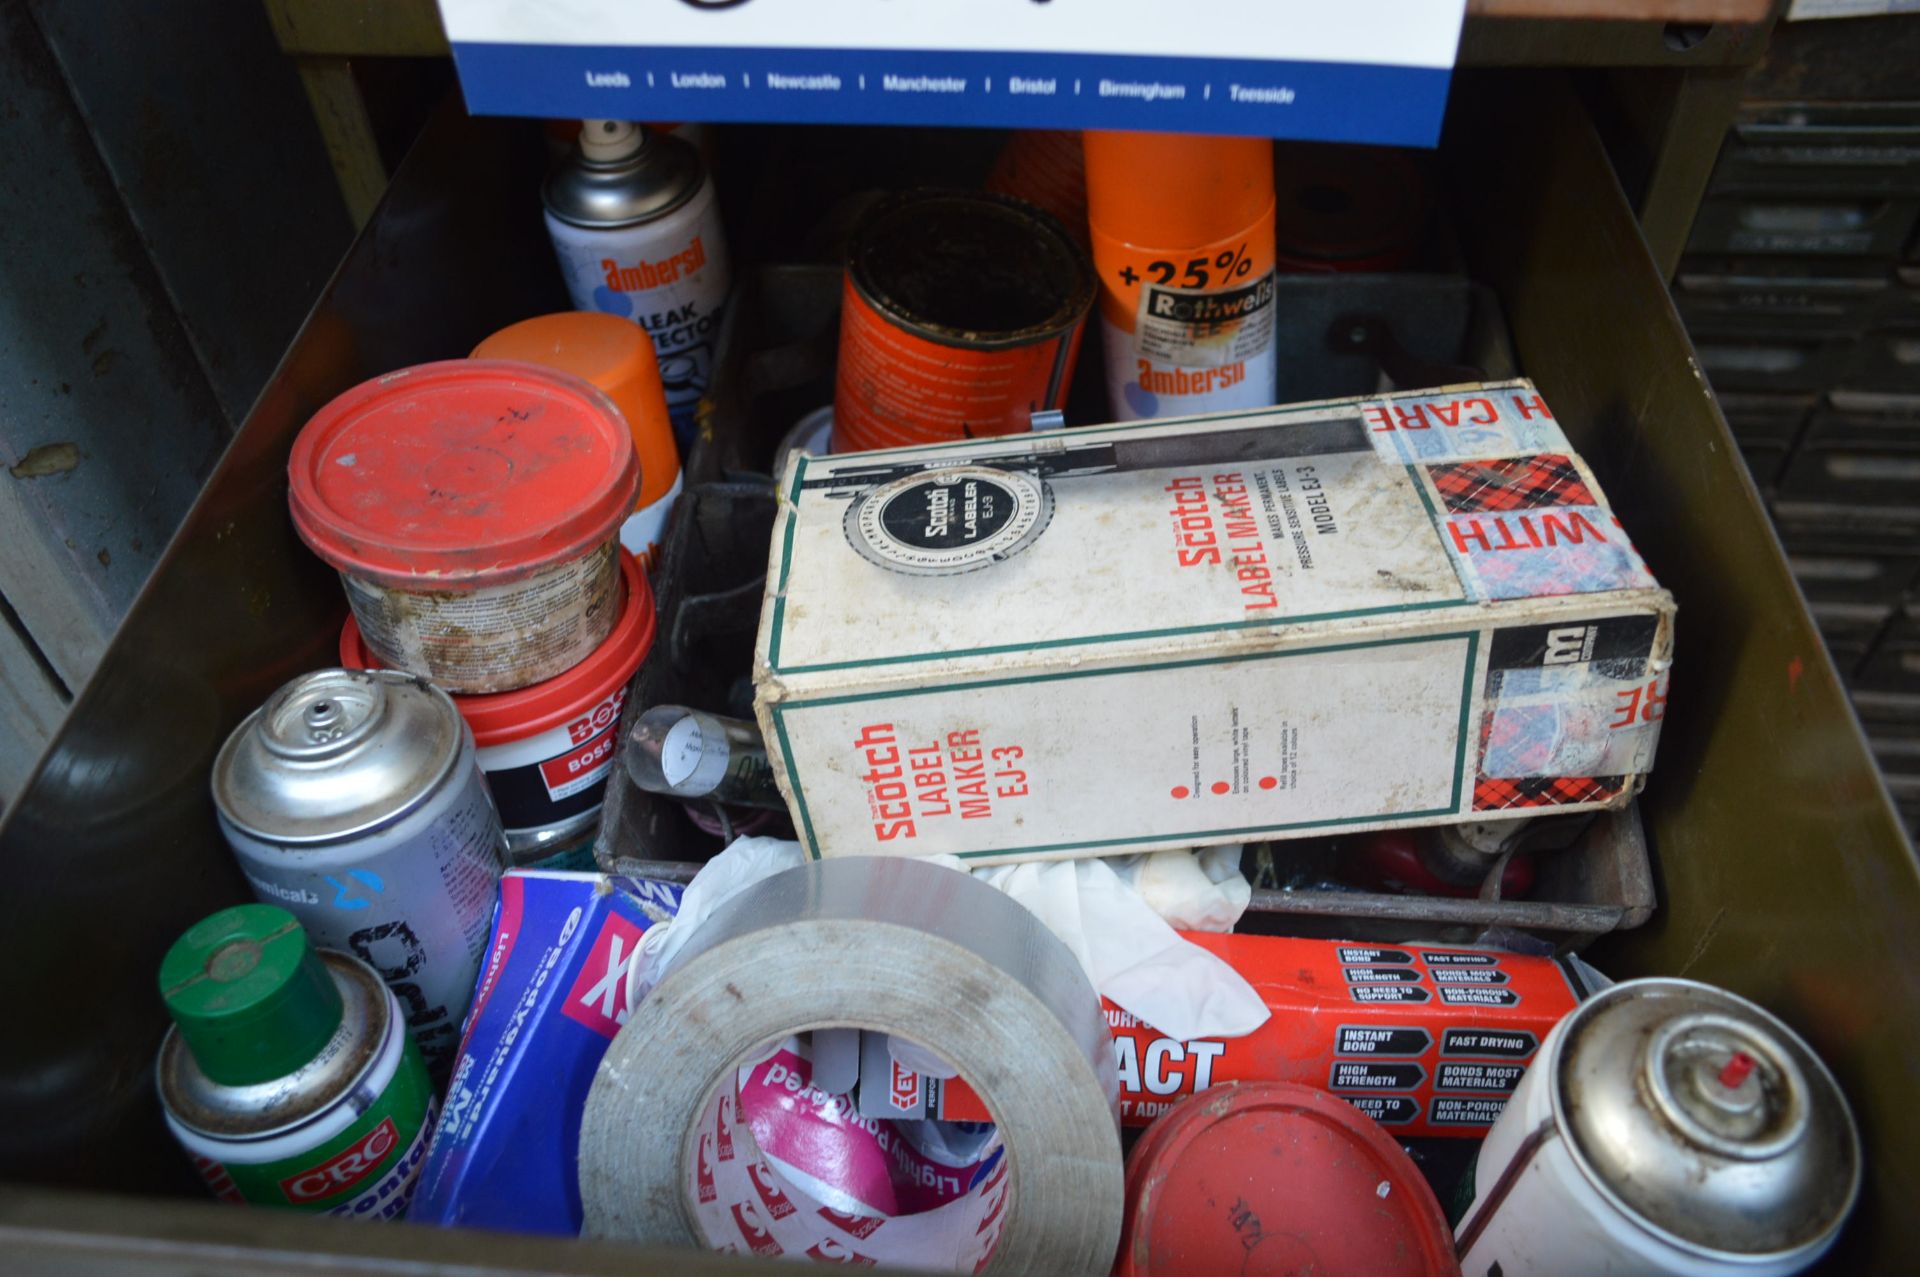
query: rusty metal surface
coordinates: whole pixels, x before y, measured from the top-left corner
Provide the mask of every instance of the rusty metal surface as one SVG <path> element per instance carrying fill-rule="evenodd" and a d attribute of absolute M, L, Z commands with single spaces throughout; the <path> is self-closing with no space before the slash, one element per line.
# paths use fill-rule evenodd
<path fill-rule="evenodd" d="M 1748 91 L 1749 99 L 1770 101 L 1807 99 L 1858 101 L 1875 100 L 1911 100 L 1920 95 L 1920 23 L 1909 14 L 1858 18 L 1842 21 L 1805 21 L 1779 24 L 1760 64 L 1754 68 Z"/>
<path fill-rule="evenodd" d="M 1750 65 L 1763 54 L 1771 25 L 1768 21 L 1693 23 L 1528 17 L 1476 17 L 1470 14 L 1463 28 L 1457 59 L 1460 67 L 1487 66 L 1652 67 L 1679 70 Z"/>
<path fill-rule="evenodd" d="M 1459 84 L 1449 125 L 1462 161 L 1470 260 L 1502 293 L 1523 363 L 1607 488 L 1649 566 L 1680 602 L 1670 712 L 1643 805 L 1661 903 L 1648 925 L 1597 944 L 1592 956 L 1613 977 L 1670 974 L 1716 983 L 1761 1003 L 1806 1036 L 1833 1068 L 1857 1112 L 1867 1145 L 1868 1182 L 1860 1211 L 1828 1264 L 1834 1271 L 1903 1271 L 1920 1241 L 1920 1109 L 1913 1104 L 1914 1064 L 1920 1054 L 1920 871 L 1832 667 L 1625 202 L 1563 77 L 1525 74 Z M 1538 198 L 1515 199 L 1515 173 Z"/>
<path fill-rule="evenodd" d="M 468 120 L 443 111 L 389 194 L 380 216 L 352 249 L 133 607 L 30 786 L 0 818 L 0 932 L 13 954 L 7 991 L 13 1018 L 0 1040 L 0 1177 L 128 1190 L 185 1189 L 192 1175 L 162 1130 L 150 1080 L 164 1016 L 151 977 L 169 940 L 203 913 L 245 898 L 244 886 L 214 823 L 206 769 L 227 731 L 294 673 L 333 663 L 345 602 L 336 577 L 298 543 L 286 511 L 286 460 L 297 428 L 328 398 L 365 378 L 406 364 L 463 355 L 480 337 L 507 322 L 563 305 L 534 194 L 545 155 L 535 126 Z"/>

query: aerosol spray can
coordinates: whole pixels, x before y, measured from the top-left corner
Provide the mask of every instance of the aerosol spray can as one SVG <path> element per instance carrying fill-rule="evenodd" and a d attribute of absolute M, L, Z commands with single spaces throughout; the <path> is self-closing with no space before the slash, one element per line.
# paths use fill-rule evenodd
<path fill-rule="evenodd" d="M 471 358 L 514 360 L 548 366 L 583 378 L 605 393 L 624 416 L 640 461 L 640 485 L 634 513 L 621 525 L 622 547 L 640 559 L 643 568 L 652 572 L 665 539 L 668 521 L 683 488 L 682 467 L 661 382 L 656 354 L 646 334 L 631 324 L 606 313 L 574 311 L 521 320 L 489 336 L 471 352 Z"/>
<path fill-rule="evenodd" d="M 587 120 L 572 153 L 549 175 L 543 191 L 548 229 L 575 308 L 615 314 L 638 323 L 652 337 L 670 416 L 683 452 L 692 444 L 696 407 L 710 383 L 716 342 L 730 286 L 729 263 L 714 189 L 697 149 L 682 139 L 623 121 Z"/>
<path fill-rule="evenodd" d="M 212 786 L 221 826 L 258 898 L 292 912 L 318 946 L 350 953 L 375 968 L 400 999 L 408 1026 L 430 1069 L 442 1074 L 452 1060 L 490 927 L 493 902 L 506 851 L 504 834 L 476 758 L 472 735 L 447 694 L 418 678 L 389 671 L 333 669 L 304 675 L 285 685 L 231 734 L 214 763 Z"/>
<path fill-rule="evenodd" d="M 1464 1273 L 1566 1277 L 1626 1273 L 1761 1277 L 1798 1272 L 1831 1246 L 1858 1193 L 1862 1158 L 1855 1125 L 1835 1081 L 1816 1055 L 1785 1024 L 1752 1003 L 1707 985 L 1679 979 L 1647 979 L 1615 985 L 1579 1007 L 1555 1026 L 1482 1146 L 1475 1169 L 1476 1194 L 1456 1233 Z"/>
<path fill-rule="evenodd" d="M 1133 420 L 1267 406 L 1274 400 L 1276 380 L 1275 285 L 1275 205 L 1271 143 L 1263 139 L 1088 131 L 1084 136 L 1087 193 L 1093 256 L 1100 283 L 1100 310 L 1110 410 L 1117 420 Z"/>
<path fill-rule="evenodd" d="M 222 910 L 190 928 L 167 952 L 160 968 L 160 989 L 173 1022 L 157 1060 L 157 1088 L 169 1127 L 217 1196 L 230 1202 L 277 1206 L 361 1219 L 394 1219 L 405 1213 L 433 1126 L 433 1093 L 417 1047 L 405 1031 L 397 1000 L 368 965 L 345 954 L 314 950 L 294 916 L 275 906 L 252 904 Z"/>

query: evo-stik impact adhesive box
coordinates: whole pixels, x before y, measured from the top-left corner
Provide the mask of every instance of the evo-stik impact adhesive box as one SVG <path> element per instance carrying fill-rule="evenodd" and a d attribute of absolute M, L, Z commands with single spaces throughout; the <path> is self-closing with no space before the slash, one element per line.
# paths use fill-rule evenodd
<path fill-rule="evenodd" d="M 785 476 L 756 653 L 757 713 L 801 838 L 814 856 L 954 853 L 984 864 L 1391 826 L 1472 821 L 1621 806 L 1651 767 L 1666 699 L 1675 604 L 1656 583 L 1534 386 L 1517 381 L 1175 420 L 1054 431 L 794 461 Z"/>

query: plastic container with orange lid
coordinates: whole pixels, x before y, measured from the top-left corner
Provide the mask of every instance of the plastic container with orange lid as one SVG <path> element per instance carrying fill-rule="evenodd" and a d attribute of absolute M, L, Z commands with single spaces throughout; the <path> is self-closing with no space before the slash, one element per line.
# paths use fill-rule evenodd
<path fill-rule="evenodd" d="M 511 867 L 590 869 L 592 847 L 605 790 L 618 750 L 619 717 L 628 684 L 651 648 L 657 628 L 654 601 L 644 573 L 634 556 L 621 554 L 622 604 L 612 634 L 584 661 L 552 679 L 517 691 L 451 698 L 473 733 L 479 762 L 506 831 Z M 342 666 L 354 669 L 378 668 L 381 662 L 366 646 L 357 622 L 348 618 L 338 643 Z"/>
<path fill-rule="evenodd" d="M 630 321 L 606 313 L 577 311 L 538 316 L 503 328 L 480 343 L 471 354 L 474 359 L 516 360 L 550 367 L 584 378 L 608 395 L 626 420 L 640 463 L 640 484 L 636 507 L 621 526 L 621 544 L 650 570 L 665 539 L 668 520 L 683 487 L 681 464 L 652 342 L 645 332 Z"/>
<path fill-rule="evenodd" d="M 1231 1273 L 1254 1277 L 1315 1273 L 1400 1277 L 1460 1277 L 1450 1230 L 1432 1191 L 1411 1159 L 1377 1123 L 1332 1094 L 1288 1082 L 1225 1085 L 1185 1099 L 1148 1129 L 1128 1156 L 1125 1180 L 1127 1211 L 1113 1277 L 1169 1277 L 1176 1274 Z"/>
<path fill-rule="evenodd" d="M 1271 141 L 1262 138 L 1089 131 L 1083 137 L 1092 252 L 1100 284 L 1100 311 L 1111 413 L 1121 421 L 1268 406 L 1275 396 L 1275 200 Z"/>
<path fill-rule="evenodd" d="M 588 658 L 612 631 L 619 609 L 618 530 L 636 501 L 640 471 L 627 426 L 608 397 L 578 377 L 522 363 L 456 360 L 403 369 L 354 387 L 325 406 L 299 433 L 289 465 L 292 521 L 303 540 L 340 573 L 365 643 L 383 665 L 427 678 L 453 693 L 507 692 L 552 678 Z"/>

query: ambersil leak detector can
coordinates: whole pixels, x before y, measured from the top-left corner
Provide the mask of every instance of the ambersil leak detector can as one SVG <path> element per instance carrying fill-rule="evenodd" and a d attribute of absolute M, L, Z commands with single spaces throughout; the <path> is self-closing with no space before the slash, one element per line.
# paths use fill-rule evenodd
<path fill-rule="evenodd" d="M 440 1073 L 450 1064 L 484 949 L 505 852 L 503 832 L 475 754 L 472 736 L 447 694 L 421 679 L 393 672 L 333 669 L 303 675 L 286 684 L 231 734 L 214 763 L 211 782 L 222 828 L 258 898 L 291 911 L 319 946 L 346 952 L 370 964 L 393 989 L 430 1069 Z"/>
<path fill-rule="evenodd" d="M 639 495 L 633 512 L 621 525 L 620 543 L 650 571 L 664 542 L 668 519 L 683 486 L 680 456 L 675 442 L 654 349 L 646 334 L 632 324 L 602 312 L 576 311 L 541 316 L 516 323 L 488 337 L 470 354 L 473 359 L 513 360 L 543 365 L 583 378 L 605 393 L 626 420 L 640 464 Z"/>
<path fill-rule="evenodd" d="M 433 1093 L 417 1047 L 405 1031 L 397 1001 L 367 964 L 342 953 L 314 950 L 295 917 L 277 906 L 250 904 L 222 910 L 190 928 L 167 952 L 160 968 L 159 988 L 173 1022 L 157 1060 L 157 1087 L 168 1126 L 217 1196 L 230 1202 L 284 1207 L 360 1219 L 395 1219 L 404 1214 L 415 1185 L 433 1123 Z"/>
<path fill-rule="evenodd" d="M 1645 979 L 1615 985 L 1570 1012 L 1550 1033 L 1481 1147 L 1474 1173 L 1475 1196 L 1456 1233 L 1465 1273 L 1578 1277 L 1633 1273 L 1715 1277 L 1781 1277 L 1811 1265 L 1832 1245 L 1858 1194 L 1862 1162 L 1857 1132 L 1839 1087 L 1817 1056 L 1785 1024 L 1752 1003 L 1707 985 L 1681 979 Z"/>
<path fill-rule="evenodd" d="M 1090 228 L 1100 287 L 1100 310 L 1110 412 L 1121 421 L 1266 406 L 1273 403 L 1276 383 L 1274 191 L 1271 142 L 1265 139 L 1090 131 L 1084 135 Z"/>
<path fill-rule="evenodd" d="M 653 596 L 636 558 L 622 555 L 624 596 L 618 621 L 609 637 L 587 660 L 553 679 L 517 691 L 452 699 L 474 735 L 478 760 L 506 833 L 509 865 L 515 868 L 589 871 L 605 790 L 620 745 L 617 729 L 628 683 L 650 650 L 657 627 Z M 339 648 L 342 666 L 352 669 L 376 668 L 379 663 L 362 640 L 357 624 L 350 616 L 343 629 Z"/>
<path fill-rule="evenodd" d="M 651 336 L 674 429 L 683 448 L 692 444 L 696 409 L 710 382 L 716 343 L 730 285 L 728 258 L 714 189 L 697 149 L 680 138 L 621 121 L 587 120 L 571 155 L 550 174 L 543 191 L 547 226 L 572 300 L 577 309 L 601 311 L 634 321 Z"/>
<path fill-rule="evenodd" d="M 1034 413 L 1060 407 L 1067 392 L 1094 289 L 1091 261 L 1054 218 L 1021 200 L 981 192 L 915 191 L 887 197 L 863 214 L 851 233 L 845 277 L 834 409 L 833 449 L 846 452 L 1027 431 Z"/>

